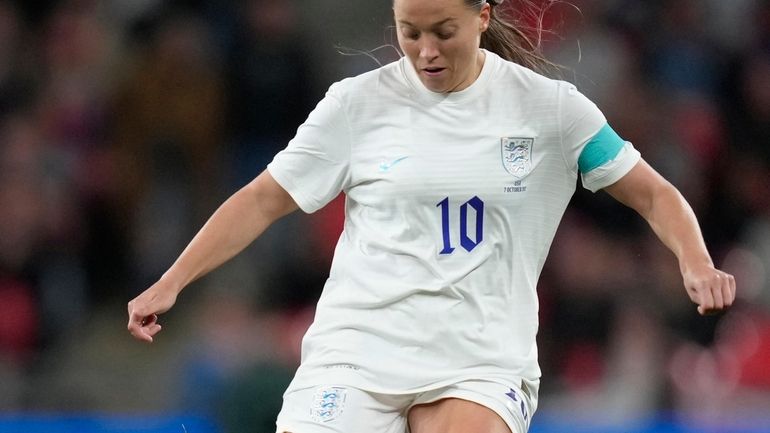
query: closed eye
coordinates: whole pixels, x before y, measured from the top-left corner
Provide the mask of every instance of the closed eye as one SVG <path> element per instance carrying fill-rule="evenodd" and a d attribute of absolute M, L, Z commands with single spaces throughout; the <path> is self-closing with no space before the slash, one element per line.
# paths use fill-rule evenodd
<path fill-rule="evenodd" d="M 442 40 L 446 40 L 451 39 L 454 35 L 454 33 L 448 33 L 436 32 L 436 37 Z M 420 33 L 412 32 L 406 32 L 408 33 L 404 33 L 404 37 L 411 40 L 417 40 L 421 37 Z"/>
<path fill-rule="evenodd" d="M 452 38 L 455 34 L 458 27 L 456 23 L 457 19 L 453 17 L 449 17 L 434 24 L 424 30 L 429 31 L 434 34 L 435 34 L 438 39 L 445 40 Z M 413 40 L 418 40 L 421 36 L 421 31 L 419 31 L 418 27 L 406 20 L 398 20 L 399 27 L 403 36 L 408 39 Z"/>
<path fill-rule="evenodd" d="M 419 39 L 421 33 L 411 26 L 400 26 L 400 32 L 403 36 L 404 37 L 411 40 L 415 40 Z"/>

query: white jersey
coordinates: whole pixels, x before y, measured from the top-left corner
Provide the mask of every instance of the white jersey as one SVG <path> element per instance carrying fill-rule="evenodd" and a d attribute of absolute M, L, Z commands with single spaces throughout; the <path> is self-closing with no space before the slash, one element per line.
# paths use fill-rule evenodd
<path fill-rule="evenodd" d="M 419 392 L 466 379 L 483 378 L 517 383 L 521 380 L 536 382 L 540 374 L 537 357 L 538 302 L 536 284 L 558 224 L 576 187 L 577 173 L 582 170 L 584 186 L 594 191 L 614 183 L 634 166 L 640 154 L 628 143 L 607 147 L 600 138 L 613 135 L 599 109 L 568 83 L 546 78 L 488 52 L 480 75 L 470 87 L 458 92 L 439 94 L 425 89 L 407 57 L 362 75 L 334 83 L 289 144 L 268 167 L 269 172 L 305 212 L 315 212 L 343 191 L 346 195 L 345 222 L 328 279 L 318 304 L 315 320 L 302 342 L 302 362 L 290 390 L 324 383 L 353 386 L 373 392 L 394 393 Z"/>

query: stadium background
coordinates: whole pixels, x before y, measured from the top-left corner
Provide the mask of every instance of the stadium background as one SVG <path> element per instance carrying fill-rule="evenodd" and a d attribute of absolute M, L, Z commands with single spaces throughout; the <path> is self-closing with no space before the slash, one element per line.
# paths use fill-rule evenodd
<path fill-rule="evenodd" d="M 152 346 L 134 342 L 125 330 L 125 303 L 159 277 L 222 199 L 256 175 L 283 146 L 331 82 L 378 66 L 368 53 L 384 63 L 396 58 L 389 0 L 269 0 L 108 0 L 0 1 L 0 432 L 270 432 L 281 393 L 297 363 L 299 338 L 312 317 L 312 306 L 324 281 L 341 220 L 341 201 L 312 216 L 295 214 L 280 222 L 244 254 L 186 290 L 174 310 L 160 319 L 166 327 Z M 611 201 L 606 194 L 577 193 L 557 235 L 540 286 L 542 327 L 538 336 L 544 373 L 540 409 L 531 432 L 770 432 L 770 42 L 770 2 L 763 0 L 575 0 L 554 6 L 544 20 L 559 36 L 548 35 L 544 45 L 549 57 L 567 67 L 563 75 L 597 103 L 613 126 L 684 193 L 695 209 L 714 259 L 737 278 L 740 294 L 732 311 L 717 317 L 699 318 L 683 291 L 675 258 L 658 243 L 640 218 Z"/>

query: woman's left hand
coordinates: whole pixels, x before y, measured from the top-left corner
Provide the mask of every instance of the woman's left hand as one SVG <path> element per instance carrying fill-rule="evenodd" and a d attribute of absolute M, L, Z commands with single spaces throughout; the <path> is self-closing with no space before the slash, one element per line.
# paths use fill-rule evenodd
<path fill-rule="evenodd" d="M 734 301 L 736 292 L 736 285 L 734 276 L 728 273 L 722 271 L 709 264 L 703 264 L 701 265 L 693 266 L 682 270 L 683 280 L 687 293 L 692 301 L 698 305 L 697 310 L 702 315 L 709 315 L 718 313 L 730 307 Z"/>

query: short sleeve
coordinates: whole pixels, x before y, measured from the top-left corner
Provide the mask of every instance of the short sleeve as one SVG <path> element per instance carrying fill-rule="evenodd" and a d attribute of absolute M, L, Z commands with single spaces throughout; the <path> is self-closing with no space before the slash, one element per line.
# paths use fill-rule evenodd
<path fill-rule="evenodd" d="M 277 154 L 267 168 L 270 174 L 292 197 L 303 212 L 311 213 L 321 208 L 336 197 L 344 189 L 349 178 L 350 142 L 350 131 L 344 108 L 332 85 L 328 93 L 318 104 L 298 130 L 296 136 L 291 140 L 286 148 Z"/>
<path fill-rule="evenodd" d="M 559 112 L 562 135 L 562 143 L 565 159 L 570 168 L 580 172 L 583 186 L 590 191 L 595 192 L 614 183 L 630 171 L 640 158 L 640 154 L 630 142 L 622 140 L 608 124 L 606 119 L 597 106 L 576 89 L 574 85 L 566 82 L 559 82 Z"/>

